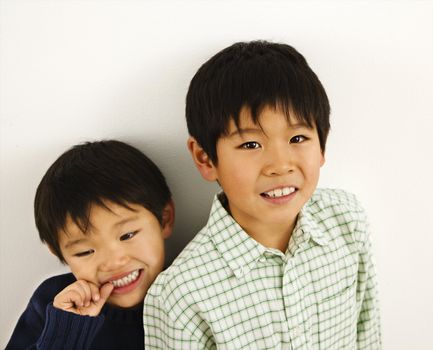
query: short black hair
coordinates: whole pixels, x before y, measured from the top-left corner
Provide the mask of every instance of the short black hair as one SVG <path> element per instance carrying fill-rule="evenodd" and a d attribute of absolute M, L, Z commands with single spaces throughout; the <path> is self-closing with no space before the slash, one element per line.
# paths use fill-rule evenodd
<path fill-rule="evenodd" d="M 322 152 L 324 152 L 327 138 L 330 127 L 329 119 L 330 109 L 328 98 L 324 89 L 316 74 L 312 71 L 304 57 L 295 49 L 287 44 L 275 43 L 264 41 L 254 41 L 250 42 L 238 42 L 220 51 L 201 66 L 191 81 L 186 99 L 186 117 L 189 134 L 194 137 L 213 162 L 217 162 L 216 145 L 219 138 L 227 133 L 230 120 L 234 120 L 236 126 L 239 127 L 239 116 L 242 108 L 248 107 L 254 122 L 257 123 L 262 109 L 267 106 L 282 108 L 289 119 L 292 112 L 295 118 L 309 126 L 317 129 Z"/>
<path fill-rule="evenodd" d="M 34 210 L 35 220 L 41 241 L 47 244 L 63 264 L 65 261 L 60 249 L 59 240 L 59 232 L 65 228 L 68 215 L 82 231 L 86 232 L 89 224 L 90 206 L 99 205 L 106 207 L 103 201 L 109 201 L 131 209 L 127 204 L 138 204 L 152 212 L 162 225 L 162 211 L 171 198 L 171 193 L 163 175 L 156 165 L 140 151 L 127 143 L 115 140 L 103 140 L 105 141 L 88 142 L 74 146 L 61 155 L 49 168 L 43 177 L 37 189 L 34 204 Z"/>

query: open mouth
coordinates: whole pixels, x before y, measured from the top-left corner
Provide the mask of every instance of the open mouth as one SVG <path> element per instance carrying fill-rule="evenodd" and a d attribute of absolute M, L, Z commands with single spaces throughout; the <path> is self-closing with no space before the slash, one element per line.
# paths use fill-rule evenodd
<path fill-rule="evenodd" d="M 289 187 L 284 187 L 261 193 L 260 195 L 263 197 L 268 198 L 279 198 L 287 196 L 297 191 L 297 188 L 296 188 L 292 186 L 287 186 Z"/>
<path fill-rule="evenodd" d="M 140 274 L 140 270 L 135 270 L 133 271 L 127 275 L 119 279 L 115 280 L 111 280 L 110 282 L 115 288 L 119 288 L 124 287 L 132 283 L 137 280 Z"/>

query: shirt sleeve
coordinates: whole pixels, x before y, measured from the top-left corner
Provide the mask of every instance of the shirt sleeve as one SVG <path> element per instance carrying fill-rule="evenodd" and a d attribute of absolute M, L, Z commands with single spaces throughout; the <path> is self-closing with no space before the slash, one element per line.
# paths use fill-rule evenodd
<path fill-rule="evenodd" d="M 203 319 L 201 323 L 196 320 L 191 320 L 186 324 L 174 319 L 174 315 L 167 309 L 162 301 L 162 297 L 148 294 L 145 299 L 144 305 L 143 320 L 145 343 L 145 349 L 158 349 L 169 350 L 188 349 L 192 350 L 205 349 L 216 349 L 212 336 L 206 333 L 205 329 L 208 329 Z M 190 330 L 193 328 L 193 332 Z"/>
<path fill-rule="evenodd" d="M 365 242 L 361 248 L 359 270 L 358 274 L 357 303 L 359 306 L 359 314 L 357 324 L 357 349 L 362 349 L 371 350 L 382 349 L 381 329 L 377 283 L 377 278 L 373 259 L 370 232 L 368 223 L 364 222 L 361 225 L 361 230 L 360 234 L 365 237 Z"/>
<path fill-rule="evenodd" d="M 7 350 L 18 349 L 89 349 L 94 338 L 104 321 L 104 316 L 101 315 L 96 317 L 83 316 L 61 310 L 54 307 L 51 303 L 47 305 L 46 309 L 45 316 L 38 311 L 38 307 L 30 303 L 20 318 L 16 326 L 9 342 L 6 347 Z"/>

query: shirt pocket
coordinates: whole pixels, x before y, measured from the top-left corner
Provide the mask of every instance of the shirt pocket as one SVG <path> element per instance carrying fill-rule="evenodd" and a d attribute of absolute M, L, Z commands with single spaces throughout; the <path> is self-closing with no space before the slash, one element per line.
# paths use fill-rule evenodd
<path fill-rule="evenodd" d="M 356 318 L 356 288 L 357 284 L 355 280 L 352 284 L 346 287 L 342 290 L 331 296 L 317 302 L 318 334 L 320 349 L 356 349 L 356 331 L 357 325 Z"/>

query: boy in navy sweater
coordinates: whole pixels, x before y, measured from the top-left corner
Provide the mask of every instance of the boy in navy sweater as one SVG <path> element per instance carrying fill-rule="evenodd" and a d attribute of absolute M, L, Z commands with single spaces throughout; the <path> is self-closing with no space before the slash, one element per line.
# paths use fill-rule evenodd
<path fill-rule="evenodd" d="M 174 220 L 174 208 L 170 191 L 162 174 L 155 164 L 136 148 L 122 142 L 112 140 L 87 143 L 75 146 L 59 157 L 47 171 L 37 189 L 35 200 L 35 219 L 41 240 L 46 243 L 50 251 L 71 269 L 71 273 L 49 278 L 36 289 L 26 309 L 19 320 L 6 349 L 144 349 L 142 320 L 143 300 L 149 287 L 164 267 L 164 241 L 171 233 Z"/>

